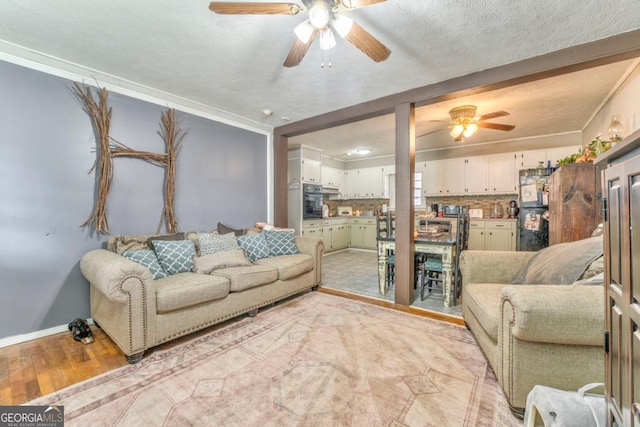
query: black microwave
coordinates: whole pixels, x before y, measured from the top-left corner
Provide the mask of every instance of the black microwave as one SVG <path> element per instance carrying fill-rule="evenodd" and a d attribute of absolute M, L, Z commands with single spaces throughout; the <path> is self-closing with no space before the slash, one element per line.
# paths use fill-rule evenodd
<path fill-rule="evenodd" d="M 465 205 L 443 205 L 443 216 L 448 217 L 456 217 L 460 214 L 466 214 L 467 212 L 467 206 Z"/>

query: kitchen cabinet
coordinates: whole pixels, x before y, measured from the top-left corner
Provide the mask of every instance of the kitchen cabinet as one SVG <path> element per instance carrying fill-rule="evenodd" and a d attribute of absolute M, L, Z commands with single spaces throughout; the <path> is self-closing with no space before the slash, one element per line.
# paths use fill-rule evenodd
<path fill-rule="evenodd" d="M 442 196 L 444 191 L 444 161 L 439 160 L 420 162 L 416 164 L 416 173 L 422 173 L 423 192 L 423 196 Z"/>
<path fill-rule="evenodd" d="M 340 191 L 342 189 L 343 181 L 343 170 L 323 165 L 321 167 L 321 171 L 322 185 L 325 187 L 336 188 Z"/>
<path fill-rule="evenodd" d="M 538 168 L 541 161 L 544 168 L 549 160 L 553 166 L 555 166 L 558 161 L 574 153 L 578 153 L 579 146 L 564 146 L 552 148 L 535 150 L 529 150 L 515 153 L 516 155 L 516 171 L 524 169 Z"/>
<path fill-rule="evenodd" d="M 289 182 L 290 181 L 295 178 L 304 183 L 322 184 L 321 177 L 322 151 L 308 147 L 302 146 L 288 151 Z"/>
<path fill-rule="evenodd" d="M 465 168 L 465 194 L 489 194 L 489 157 L 485 156 L 477 156 L 475 157 L 470 157 L 466 159 Z"/>
<path fill-rule="evenodd" d="M 344 180 L 344 192 L 345 198 L 361 199 L 370 198 L 385 198 L 385 174 L 388 175 L 392 169 L 391 167 L 371 167 L 369 168 L 353 169 L 345 171 Z"/>
<path fill-rule="evenodd" d="M 470 220 L 469 227 L 469 234 L 468 249 L 473 250 L 511 251 L 516 251 L 517 231 L 517 220 L 497 219 L 486 220 L 474 218 Z"/>
<path fill-rule="evenodd" d="M 347 248 L 349 245 L 349 219 L 323 219 L 322 235 L 324 246 L 324 253 Z"/>
<path fill-rule="evenodd" d="M 452 159 L 447 159 L 443 160 L 443 168 L 444 172 L 443 177 L 443 195 L 455 195 L 464 194 L 465 190 L 465 172 L 466 158 L 454 158 Z"/>
<path fill-rule="evenodd" d="M 535 168 L 539 167 L 539 162 L 543 162 L 546 166 L 546 151 L 542 149 L 538 150 L 529 150 L 516 153 L 516 167 L 517 171 L 524 169 L 528 169 Z"/>
<path fill-rule="evenodd" d="M 377 245 L 376 232 L 376 222 L 375 218 L 350 218 L 350 247 L 370 249 L 376 249 Z"/>
<path fill-rule="evenodd" d="M 323 238 L 323 220 L 302 220 L 302 235 L 305 236 L 318 237 Z"/>
<path fill-rule="evenodd" d="M 489 166 L 488 170 L 489 174 L 489 193 L 496 194 L 517 194 L 518 176 L 516 169 L 516 155 L 513 153 L 506 153 L 489 156 Z"/>
<path fill-rule="evenodd" d="M 548 177 L 549 193 L 549 245 L 579 240 L 589 237 L 595 229 L 602 221 L 602 193 L 600 185 L 600 172 L 591 162 L 581 164 L 568 164 L 560 167 Z"/>
<path fill-rule="evenodd" d="M 488 157 L 484 156 L 477 157 L 461 158 L 446 159 L 442 161 L 443 165 L 443 195 L 488 194 Z"/>

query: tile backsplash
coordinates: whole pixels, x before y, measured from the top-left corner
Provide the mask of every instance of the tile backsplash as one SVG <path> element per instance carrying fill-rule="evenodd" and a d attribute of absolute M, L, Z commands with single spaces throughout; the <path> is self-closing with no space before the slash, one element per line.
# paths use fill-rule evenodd
<path fill-rule="evenodd" d="M 497 202 L 503 207 L 503 211 L 506 213 L 511 200 L 518 200 L 517 195 L 488 195 L 486 196 L 461 196 L 439 197 L 427 197 L 425 206 L 429 206 L 432 204 L 454 204 L 467 205 L 469 209 L 482 209 L 484 218 L 489 218 L 492 205 Z M 361 212 L 370 211 L 382 210 L 383 204 L 388 204 L 388 199 L 353 199 L 333 200 L 325 199 L 324 203 L 329 205 L 331 216 L 337 215 L 337 206 L 351 206 L 354 212 L 359 211 Z M 426 210 L 424 209 L 416 208 L 417 214 Z"/>

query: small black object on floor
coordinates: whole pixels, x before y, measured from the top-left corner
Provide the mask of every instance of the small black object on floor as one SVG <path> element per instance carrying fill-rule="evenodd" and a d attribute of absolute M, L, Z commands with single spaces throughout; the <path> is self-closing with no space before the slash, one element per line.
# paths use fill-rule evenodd
<path fill-rule="evenodd" d="M 91 344 L 94 340 L 93 334 L 86 320 L 81 318 L 77 318 L 68 324 L 69 331 L 72 333 L 74 340 L 82 342 L 84 344 Z"/>

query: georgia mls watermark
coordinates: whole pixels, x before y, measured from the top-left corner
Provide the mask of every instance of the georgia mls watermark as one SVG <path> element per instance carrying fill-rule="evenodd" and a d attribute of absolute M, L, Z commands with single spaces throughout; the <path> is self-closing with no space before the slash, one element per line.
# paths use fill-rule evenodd
<path fill-rule="evenodd" d="M 0 406 L 0 427 L 64 427 L 64 406 Z"/>

